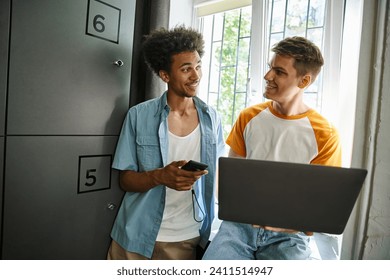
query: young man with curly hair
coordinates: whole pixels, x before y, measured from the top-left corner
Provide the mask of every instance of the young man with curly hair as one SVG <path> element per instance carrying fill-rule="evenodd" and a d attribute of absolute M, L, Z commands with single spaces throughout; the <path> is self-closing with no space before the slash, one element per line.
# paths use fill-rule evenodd
<path fill-rule="evenodd" d="M 131 259 L 135 260 L 156 259 L 195 259 L 197 246 L 205 246 L 208 242 L 214 215 L 214 195 L 215 173 L 217 158 L 223 154 L 224 143 L 220 118 L 214 109 L 208 106 L 196 96 L 202 75 L 201 58 L 204 52 L 204 42 L 201 34 L 192 29 L 179 26 L 170 30 L 164 29 L 156 30 L 146 37 L 143 46 L 144 57 L 147 64 L 167 85 L 167 91 L 157 98 L 143 102 L 129 109 L 119 138 L 112 168 L 120 170 L 120 186 L 126 191 L 111 233 L 112 240 L 107 259 Z M 180 168 L 189 160 L 196 160 L 208 164 L 207 171 L 187 171 Z"/>
<path fill-rule="evenodd" d="M 319 73 L 324 62 L 320 49 L 307 39 L 300 37 L 285 38 L 275 45 L 272 50 L 274 54 L 269 64 L 269 70 L 264 77 L 266 84 L 264 95 L 269 101 L 246 108 L 240 114 L 228 137 L 226 142 L 230 147 L 229 156 L 265 160 L 340 166 L 341 162 L 341 152 L 339 138 L 337 131 L 325 118 L 305 104 L 303 100 L 304 90 L 313 83 Z M 306 259 L 310 257 L 309 237 L 313 233 L 265 226 L 245 224 L 223 221 L 219 230 L 204 255 L 204 259 L 266 259 L 270 260 L 291 259 Z M 283 176 L 281 173 L 273 176 Z"/>

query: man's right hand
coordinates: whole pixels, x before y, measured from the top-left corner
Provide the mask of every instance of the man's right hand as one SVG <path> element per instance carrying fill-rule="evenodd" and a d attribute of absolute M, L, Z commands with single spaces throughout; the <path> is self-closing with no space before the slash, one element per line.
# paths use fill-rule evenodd
<path fill-rule="evenodd" d="M 162 184 L 172 189 L 179 191 L 186 191 L 190 190 L 195 182 L 202 176 L 207 174 L 208 172 L 207 170 L 201 171 L 192 171 L 182 170 L 181 167 L 188 162 L 183 160 L 180 161 L 175 161 L 162 168 L 161 173 L 161 178 Z"/>
<path fill-rule="evenodd" d="M 123 190 L 130 192 L 145 192 L 159 185 L 164 185 L 172 189 L 179 191 L 187 191 L 191 189 L 196 180 L 197 180 L 202 176 L 208 173 L 207 170 L 201 171 L 190 171 L 182 170 L 181 167 L 188 161 L 183 160 L 179 161 L 174 161 L 162 168 L 143 172 L 139 172 L 132 170 L 123 170 L 120 174 L 120 184 Z"/>

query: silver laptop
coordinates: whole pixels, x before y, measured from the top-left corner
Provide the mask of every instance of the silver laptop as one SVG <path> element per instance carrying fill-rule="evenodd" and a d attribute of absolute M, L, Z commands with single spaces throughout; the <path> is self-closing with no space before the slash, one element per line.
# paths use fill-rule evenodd
<path fill-rule="evenodd" d="M 321 232 L 335 234 L 342 234 L 350 216 L 367 174 L 367 170 L 354 168 L 344 168 L 315 165 L 233 158 L 221 157 L 219 161 L 219 189 L 218 193 L 219 205 L 219 219 L 243 223 L 277 227 L 306 231 Z"/>

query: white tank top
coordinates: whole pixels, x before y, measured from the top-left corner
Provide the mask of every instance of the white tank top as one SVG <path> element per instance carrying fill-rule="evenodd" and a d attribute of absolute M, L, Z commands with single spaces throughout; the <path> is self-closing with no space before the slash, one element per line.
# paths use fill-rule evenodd
<path fill-rule="evenodd" d="M 175 242 L 190 239 L 199 236 L 199 231 L 201 223 L 195 221 L 194 217 L 191 191 L 177 191 L 166 187 L 166 197 L 162 223 L 157 237 L 157 241 L 170 242 Z M 199 124 L 191 133 L 186 136 L 182 137 L 175 135 L 170 132 L 168 140 L 169 144 L 168 158 L 168 162 L 183 160 L 193 160 L 200 161 L 200 137 L 201 137 Z"/>

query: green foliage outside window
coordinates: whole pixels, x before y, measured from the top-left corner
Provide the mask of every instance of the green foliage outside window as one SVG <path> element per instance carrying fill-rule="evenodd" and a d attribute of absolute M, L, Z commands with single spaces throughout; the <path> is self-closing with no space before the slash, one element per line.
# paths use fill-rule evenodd
<path fill-rule="evenodd" d="M 212 61 L 213 66 L 217 69 L 212 75 L 210 79 L 217 79 L 219 90 L 218 98 L 213 99 L 211 106 L 216 107 L 222 117 L 225 138 L 231 129 L 233 123 L 239 113 L 247 104 L 247 86 L 249 66 L 250 44 L 251 13 L 250 9 L 242 9 L 224 13 L 223 18 L 224 29 L 223 30 L 222 40 L 214 42 Z"/>
<path fill-rule="evenodd" d="M 218 110 L 222 118 L 225 139 L 229 133 L 240 111 L 246 107 L 252 105 L 254 101 L 249 98 L 248 82 L 250 62 L 250 51 L 252 6 L 203 17 L 204 28 L 212 28 L 212 34 L 210 72 L 207 102 Z M 326 0 L 274 0 L 269 2 L 269 9 L 268 13 L 270 17 L 269 36 L 269 47 L 287 36 L 304 36 L 311 40 L 321 48 L 323 36 Z M 306 91 L 304 97 L 307 103 L 312 107 L 320 111 L 321 105 L 321 92 L 322 74 Z M 253 97 L 256 103 L 261 97 Z M 257 80 L 263 77 L 252 77 Z"/>

